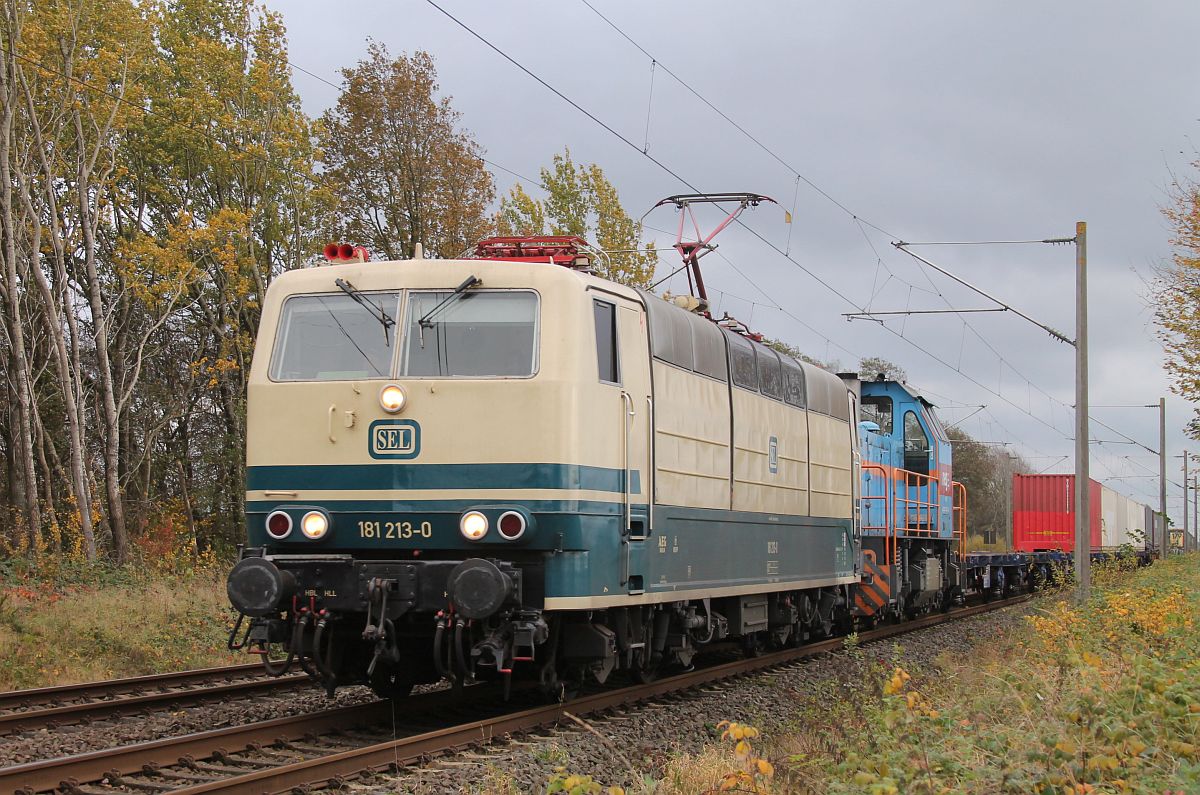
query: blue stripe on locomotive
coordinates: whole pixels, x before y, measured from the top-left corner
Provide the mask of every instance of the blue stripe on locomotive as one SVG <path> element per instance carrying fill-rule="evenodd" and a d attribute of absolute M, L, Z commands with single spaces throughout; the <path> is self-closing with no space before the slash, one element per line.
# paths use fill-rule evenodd
<path fill-rule="evenodd" d="M 662 595 L 690 589 L 725 589 L 797 581 L 829 581 L 856 576 L 853 528 L 850 520 L 655 505 L 652 531 L 646 539 L 623 543 L 624 505 L 622 500 L 532 499 L 482 500 L 475 498 L 405 500 L 404 489 L 582 489 L 620 494 L 623 470 L 551 464 L 489 465 L 380 464 L 306 467 L 250 467 L 246 478 L 251 488 L 318 488 L 324 491 L 375 489 L 399 491 L 397 499 L 325 499 L 304 504 L 252 499 L 246 503 L 249 542 L 286 554 L 334 552 L 360 554 L 369 550 L 389 555 L 424 550 L 464 550 L 483 557 L 507 557 L 523 550 L 545 554 L 546 598 L 610 598 L 637 591 Z M 508 507 L 523 507 L 535 519 L 520 542 L 468 542 L 458 531 L 459 516 L 469 508 L 482 508 L 496 514 Z M 264 529 L 266 514 L 279 508 L 293 514 L 294 523 L 313 506 L 326 510 L 332 518 L 332 533 L 315 543 L 296 535 L 282 542 L 269 540 Z M 648 505 L 633 503 L 632 514 L 645 520 Z M 639 473 L 633 472 L 634 492 L 638 492 Z M 428 536 L 420 530 L 428 522 Z"/>

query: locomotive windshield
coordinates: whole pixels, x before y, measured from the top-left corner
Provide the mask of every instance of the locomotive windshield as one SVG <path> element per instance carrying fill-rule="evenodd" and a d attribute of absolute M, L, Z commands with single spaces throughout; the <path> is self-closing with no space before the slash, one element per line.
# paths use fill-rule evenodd
<path fill-rule="evenodd" d="M 393 351 L 386 328 L 382 327 L 378 317 L 366 311 L 351 295 L 295 296 L 285 303 L 270 375 L 276 381 L 321 381 L 390 377 Z M 372 293 L 363 299 L 391 315 L 396 309 L 399 293 Z"/>
<path fill-rule="evenodd" d="M 412 377 L 529 377 L 536 370 L 537 295 L 526 291 L 462 292 L 456 301 L 446 304 L 429 323 L 421 324 L 419 320 L 450 296 L 451 292 L 414 292 L 409 295 L 403 374 Z"/>

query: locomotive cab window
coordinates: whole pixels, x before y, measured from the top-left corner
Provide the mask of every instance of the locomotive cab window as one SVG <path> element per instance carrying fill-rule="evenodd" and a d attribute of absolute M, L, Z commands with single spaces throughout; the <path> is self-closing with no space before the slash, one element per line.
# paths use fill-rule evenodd
<path fill-rule="evenodd" d="M 538 300 L 535 292 L 515 291 L 468 291 L 454 296 L 449 292 L 411 292 L 408 298 L 404 374 L 411 377 L 450 377 L 473 378 L 500 377 L 529 377 L 535 373 L 537 361 L 537 326 Z M 422 323 L 423 318 L 446 299 L 451 299 Z"/>
<path fill-rule="evenodd" d="M 613 304 L 598 300 L 593 301 L 598 371 L 599 380 L 607 383 L 620 384 L 617 338 L 616 317 L 616 308 Z"/>
<path fill-rule="evenodd" d="M 320 381 L 386 378 L 391 374 L 396 329 L 385 329 L 379 318 L 346 294 L 296 296 L 288 299 L 283 308 L 276 345 L 272 355 L 271 378 L 277 381 Z M 397 315 L 398 293 L 365 293 L 362 298 L 392 317 Z"/>
<path fill-rule="evenodd" d="M 883 396 L 864 396 L 861 402 L 860 413 L 863 421 L 875 422 L 879 427 L 881 434 L 890 435 L 893 431 L 893 402 L 891 397 Z"/>
<path fill-rule="evenodd" d="M 916 413 L 912 410 L 905 412 L 903 425 L 904 429 L 904 469 L 921 474 L 929 474 L 929 442 L 928 437 Z"/>

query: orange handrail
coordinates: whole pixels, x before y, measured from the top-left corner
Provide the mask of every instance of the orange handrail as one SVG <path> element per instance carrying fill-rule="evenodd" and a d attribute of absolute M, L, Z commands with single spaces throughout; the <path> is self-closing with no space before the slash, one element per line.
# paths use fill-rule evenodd
<path fill-rule="evenodd" d="M 894 471 L 904 485 L 903 493 L 897 493 L 895 514 L 897 530 L 903 530 L 906 535 L 933 535 L 936 531 L 933 527 L 933 519 L 940 511 L 940 496 L 938 492 L 939 481 L 936 477 L 900 469 Z M 923 512 L 926 523 L 925 528 L 910 526 L 910 521 L 920 524 Z M 916 488 L 916 497 L 909 497 L 909 488 Z M 930 495 L 927 499 L 920 496 L 923 489 L 927 489 L 926 493 Z M 901 514 L 901 503 L 903 503 L 903 514 Z M 904 526 L 900 527 L 901 516 Z"/>
<path fill-rule="evenodd" d="M 961 561 L 965 556 L 966 552 L 968 504 L 967 499 L 967 489 L 963 483 L 955 481 L 953 485 L 954 501 L 953 505 L 954 527 L 954 534 L 959 540 L 959 557 Z"/>
<path fill-rule="evenodd" d="M 878 463 L 864 462 L 860 466 L 864 473 L 877 471 L 884 482 L 884 493 L 877 495 L 868 495 L 864 494 L 859 498 L 865 502 L 869 500 L 883 500 L 884 525 L 880 526 L 863 524 L 861 530 L 883 531 L 885 536 L 885 564 L 890 564 L 894 561 L 895 533 L 893 518 L 891 514 L 892 502 L 889 498 L 889 492 L 891 488 L 891 481 L 887 469 Z"/>

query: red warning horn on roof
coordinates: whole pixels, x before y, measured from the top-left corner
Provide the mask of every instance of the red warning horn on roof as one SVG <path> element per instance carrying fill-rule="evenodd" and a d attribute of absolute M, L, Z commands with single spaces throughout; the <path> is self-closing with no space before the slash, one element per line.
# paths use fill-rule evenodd
<path fill-rule="evenodd" d="M 340 264 L 369 261 L 370 252 L 364 247 L 356 246 L 346 243 L 330 243 L 324 247 L 323 253 L 325 258 L 331 263 Z"/>

